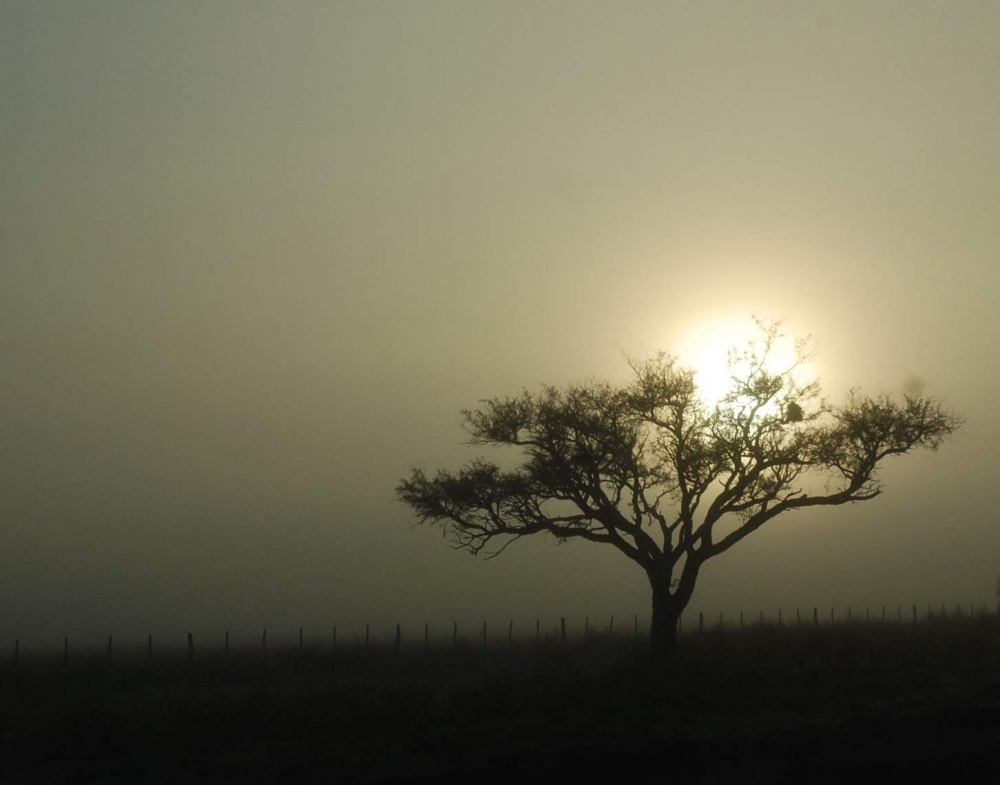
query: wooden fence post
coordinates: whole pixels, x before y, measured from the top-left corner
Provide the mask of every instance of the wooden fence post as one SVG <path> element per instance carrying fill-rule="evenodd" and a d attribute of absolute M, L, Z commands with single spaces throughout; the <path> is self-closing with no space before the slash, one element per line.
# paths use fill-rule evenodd
<path fill-rule="evenodd" d="M 814 606 L 814 626 L 818 626 L 819 622 L 818 617 L 818 608 Z"/>

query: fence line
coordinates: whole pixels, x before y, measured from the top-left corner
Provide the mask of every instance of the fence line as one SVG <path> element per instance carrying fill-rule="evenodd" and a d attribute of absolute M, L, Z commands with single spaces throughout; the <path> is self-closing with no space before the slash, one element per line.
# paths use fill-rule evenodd
<path fill-rule="evenodd" d="M 785 623 L 782 607 L 770 618 L 760 608 L 755 626 L 795 627 L 846 624 L 850 625 L 915 623 L 951 618 L 992 617 L 1000 618 L 1000 601 L 993 611 L 984 603 L 977 610 L 973 602 L 966 606 L 957 603 L 950 612 L 946 603 L 939 610 L 930 603 L 923 613 L 912 603 L 904 614 L 904 605 L 898 603 L 894 614 L 890 606 L 880 605 L 880 612 L 873 618 L 871 606 L 865 606 L 864 615 L 854 614 L 854 606 L 847 606 L 845 614 L 838 618 L 835 605 L 830 607 L 829 622 L 821 622 L 819 606 L 812 606 L 812 622 L 805 622 L 801 607 L 795 608 L 795 624 Z M 615 616 L 611 615 L 599 631 L 591 624 L 589 615 L 583 618 L 582 633 L 572 635 L 567 624 L 567 617 L 560 617 L 557 627 L 543 631 L 540 618 L 535 619 L 533 642 L 539 649 L 543 644 L 566 646 L 570 640 L 627 640 L 629 635 L 615 633 Z M 515 620 L 509 619 L 504 636 L 489 638 L 487 620 L 483 620 L 478 645 L 484 654 L 503 647 L 513 651 L 516 642 L 525 643 L 530 636 L 515 636 Z M 728 623 L 722 610 L 715 625 L 707 624 L 705 611 L 697 611 L 697 628 L 692 631 L 684 629 L 684 615 L 678 620 L 678 633 L 682 635 L 702 633 L 709 629 L 746 628 L 744 610 L 739 610 L 738 622 Z M 384 650 L 379 644 L 386 642 L 373 632 L 372 624 L 365 624 L 364 643 L 355 635 L 355 650 L 369 654 Z M 404 647 L 415 648 L 418 644 L 418 637 L 404 638 L 402 623 L 395 623 L 391 640 L 391 650 L 397 652 Z M 338 627 L 333 625 L 328 649 L 324 640 L 314 640 L 310 646 L 313 651 L 338 653 Z M 281 647 L 282 657 L 292 653 L 301 658 L 305 653 L 305 627 L 299 627 L 297 645 Z M 113 635 L 108 635 L 103 659 L 109 668 L 118 662 Z M 20 638 L 15 638 L 8 662 L 16 668 L 25 660 Z M 469 637 L 459 637 L 459 622 L 452 623 L 452 648 L 472 645 Z M 187 662 L 192 665 L 197 661 L 194 634 L 188 631 L 186 638 Z M 266 666 L 269 654 L 267 628 L 261 631 L 259 661 Z M 222 661 L 227 664 L 233 659 L 230 642 L 230 630 L 226 629 L 223 638 Z M 632 641 L 638 643 L 642 634 L 648 634 L 648 623 L 640 632 L 639 615 L 634 614 Z M 71 640 L 64 635 L 61 661 L 64 668 L 70 665 Z M 423 626 L 422 647 L 425 652 L 431 648 L 431 625 L 426 621 Z M 148 633 L 146 649 L 146 665 L 151 666 L 154 661 L 153 634 Z M 75 649 L 78 658 L 94 659 L 94 649 Z M 244 645 L 244 660 L 249 649 Z M 46 656 L 52 655 L 53 650 L 46 650 Z M 210 647 L 206 651 L 218 651 Z"/>

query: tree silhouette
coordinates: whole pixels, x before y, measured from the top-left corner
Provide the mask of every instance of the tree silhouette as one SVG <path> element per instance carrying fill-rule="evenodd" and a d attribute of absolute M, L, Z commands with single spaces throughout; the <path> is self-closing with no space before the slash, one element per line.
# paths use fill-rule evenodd
<path fill-rule="evenodd" d="M 870 397 L 853 390 L 843 405 L 833 408 L 822 399 L 818 382 L 800 382 L 796 376 L 807 356 L 804 343 L 797 343 L 797 358 L 788 368 L 771 369 L 780 327 L 757 322 L 762 334 L 742 349 L 729 352 L 729 393 L 712 408 L 699 397 L 695 373 L 664 353 L 643 361 L 629 361 L 633 379 L 623 386 L 595 382 L 482 401 L 479 409 L 462 411 L 472 444 L 516 447 L 524 460 L 512 471 L 478 458 L 457 473 L 441 471 L 431 478 L 418 469 L 396 486 L 397 497 L 414 509 L 422 523 L 442 523 L 456 546 L 478 555 L 491 540 L 501 544 L 492 557 L 523 536 L 547 532 L 560 540 L 581 539 L 613 546 L 644 569 L 652 589 L 651 654 L 658 661 L 675 654 L 677 621 L 692 596 L 701 567 L 783 513 L 798 509 L 871 500 L 883 491 L 876 472 L 885 459 L 918 448 L 936 449 L 962 422 L 933 398 L 906 392 L 899 401 L 886 395 Z"/>

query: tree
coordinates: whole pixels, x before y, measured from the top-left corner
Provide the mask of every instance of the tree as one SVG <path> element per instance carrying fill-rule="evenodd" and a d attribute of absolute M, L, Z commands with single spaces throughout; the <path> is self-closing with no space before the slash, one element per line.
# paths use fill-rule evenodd
<path fill-rule="evenodd" d="M 522 463 L 510 470 L 481 458 L 455 473 L 439 471 L 433 478 L 416 469 L 396 487 L 397 497 L 412 508 L 422 523 L 442 523 L 456 546 L 478 555 L 491 540 L 502 544 L 491 557 L 525 535 L 548 533 L 560 540 L 579 539 L 613 546 L 645 570 L 652 592 L 650 655 L 657 661 L 674 656 L 678 619 L 692 596 L 701 567 L 783 513 L 804 508 L 872 500 L 884 490 L 876 474 L 885 459 L 919 448 L 937 449 L 962 423 L 937 400 L 912 391 L 898 400 L 886 395 L 871 397 L 852 390 L 843 404 L 834 408 L 820 397 L 820 384 L 796 378 L 808 355 L 805 343 L 796 343 L 796 359 L 786 367 L 773 368 L 776 343 L 783 338 L 778 326 L 757 322 L 762 334 L 729 356 L 730 389 L 722 400 L 710 407 L 699 396 L 696 374 L 663 352 L 643 361 L 630 360 L 631 382 L 620 386 L 595 382 L 482 401 L 480 409 L 462 411 L 472 444 L 517 447 Z"/>

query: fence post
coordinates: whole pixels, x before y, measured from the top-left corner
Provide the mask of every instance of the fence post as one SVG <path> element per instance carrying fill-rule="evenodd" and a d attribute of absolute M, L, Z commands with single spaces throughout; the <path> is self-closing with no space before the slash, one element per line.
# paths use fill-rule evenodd
<path fill-rule="evenodd" d="M 835 613 L 834 608 L 835 607 L 831 606 L 831 610 L 830 617 L 831 624 L 834 623 L 835 619 Z"/>
<path fill-rule="evenodd" d="M 819 623 L 818 618 L 818 608 L 814 606 L 814 626 L 818 626 Z"/>
<path fill-rule="evenodd" d="M 851 606 L 848 606 L 847 615 L 847 622 L 850 623 L 851 621 L 852 614 L 852 610 Z"/>
<path fill-rule="evenodd" d="M 589 636 L 589 616 L 585 618 L 585 622 L 584 639 L 587 639 Z"/>
<path fill-rule="evenodd" d="M 744 614 L 743 610 L 740 610 L 739 625 L 741 629 L 743 628 L 744 624 Z"/>
<path fill-rule="evenodd" d="M 902 619 L 901 606 L 899 603 L 897 606 L 897 619 L 898 623 L 902 623 Z"/>
<path fill-rule="evenodd" d="M 763 610 L 760 610 L 759 617 L 759 626 L 763 627 L 764 621 L 764 614 Z"/>

